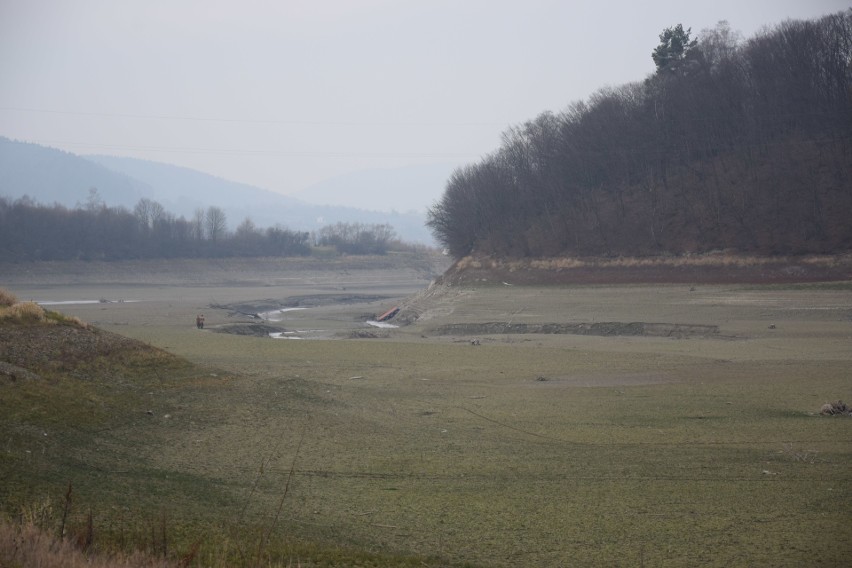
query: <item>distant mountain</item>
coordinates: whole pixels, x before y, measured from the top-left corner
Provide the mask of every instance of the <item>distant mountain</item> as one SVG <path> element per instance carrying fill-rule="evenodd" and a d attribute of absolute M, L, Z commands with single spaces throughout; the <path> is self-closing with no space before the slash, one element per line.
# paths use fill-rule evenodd
<path fill-rule="evenodd" d="M 336 222 L 385 223 L 391 224 L 399 235 L 406 241 L 433 244 L 433 239 L 425 224 L 425 212 L 388 213 L 334 205 L 318 205 L 249 185 L 222 179 L 191 169 L 155 162 L 123 157 L 99 156 L 85 156 L 88 160 L 142 182 L 152 188 L 154 199 L 175 214 L 191 217 L 197 208 L 215 205 L 225 210 L 229 221 L 229 227 L 233 228 L 246 218 L 250 218 L 257 226 L 266 227 L 278 224 L 294 229 L 311 231 Z"/>
<path fill-rule="evenodd" d="M 109 170 L 139 181 L 151 189 L 151 198 L 159 202 L 172 213 L 191 217 L 196 209 L 214 205 L 225 210 L 231 225 L 235 225 L 248 216 L 259 226 L 271 226 L 277 223 L 288 225 L 303 223 L 306 207 L 310 212 L 309 217 L 314 217 L 313 206 L 292 198 L 246 184 L 230 181 L 194 170 L 173 165 L 125 157 L 93 155 L 82 157 Z"/>
<path fill-rule="evenodd" d="M 336 222 L 385 223 L 392 225 L 399 236 L 406 241 L 433 244 L 432 236 L 426 227 L 424 213 L 391 213 L 336 206 L 320 206 L 245 184 L 229 181 L 186 168 L 131 158 L 104 156 L 81 156 L 51 148 L 0 138 L 0 196 L 16 199 L 26 195 L 39 202 L 47 204 L 57 203 L 70 207 L 85 203 L 91 188 L 95 188 L 107 205 L 131 208 L 143 197 L 160 202 L 166 210 L 176 215 L 191 218 L 196 209 L 217 206 L 224 210 L 231 230 L 247 217 L 261 228 L 278 224 L 294 230 L 312 231 Z"/>
<path fill-rule="evenodd" d="M 48 204 L 58 203 L 69 207 L 85 203 L 91 188 L 97 188 L 99 194 L 108 204 L 132 207 L 140 198 L 152 196 L 153 190 L 143 182 L 84 159 L 71 153 L 34 144 L 14 141 L 0 136 L 0 195 L 16 198 L 26 195 L 41 203 Z"/>
<path fill-rule="evenodd" d="M 456 165 L 443 163 L 412 166 L 398 168 L 360 171 L 335 177 L 322 181 L 294 194 L 296 197 L 315 204 L 332 205 L 387 211 L 405 212 L 410 211 L 424 212 L 437 200 L 441 197 L 447 181 Z"/>

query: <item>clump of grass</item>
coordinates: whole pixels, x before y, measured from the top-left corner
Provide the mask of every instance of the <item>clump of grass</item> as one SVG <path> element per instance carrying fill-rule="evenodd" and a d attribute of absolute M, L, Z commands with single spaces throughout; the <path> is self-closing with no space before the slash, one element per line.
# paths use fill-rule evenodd
<path fill-rule="evenodd" d="M 89 328 L 88 324 L 76 316 L 67 316 L 59 312 L 45 310 L 38 303 L 31 301 L 19 302 L 15 295 L 0 287 L 0 320 L 10 320 L 28 323 L 39 323 L 71 325 L 85 329 Z"/>
<path fill-rule="evenodd" d="M 20 512 L 20 518 L 22 524 L 36 527 L 40 529 L 44 529 L 50 525 L 54 520 L 54 510 L 52 501 L 48 496 L 42 499 L 28 504 L 21 507 Z"/>
<path fill-rule="evenodd" d="M 44 321 L 46 318 L 44 309 L 35 302 L 19 302 L 16 296 L 12 293 L 4 288 L 0 288 L 0 320 L 5 319 L 10 319 L 26 321 Z"/>
<path fill-rule="evenodd" d="M 18 320 L 26 322 L 44 322 L 48 320 L 44 309 L 35 302 L 28 301 L 15 303 L 7 307 L 0 308 L 0 319 L 7 319 Z"/>
<path fill-rule="evenodd" d="M 67 316 L 59 312 L 51 311 L 47 310 L 45 313 L 46 320 L 51 323 L 57 323 L 65 325 L 69 325 L 79 327 L 83 329 L 89 329 L 89 325 L 78 317 L 76 316 Z"/>
<path fill-rule="evenodd" d="M 13 305 L 18 302 L 16 296 L 4 288 L 0 288 L 0 307 L 8 307 Z"/>
<path fill-rule="evenodd" d="M 88 329 L 88 323 L 85 322 L 78 317 L 76 316 L 72 316 L 74 317 L 67 318 L 67 321 L 76 326 L 84 329 Z"/>
<path fill-rule="evenodd" d="M 64 568 L 103 568 L 185 566 L 190 563 L 174 562 L 139 552 L 131 553 L 91 554 L 81 549 L 78 542 L 57 538 L 36 524 L 26 521 L 16 524 L 4 519 L 0 521 L 0 566 L 48 566 Z"/>

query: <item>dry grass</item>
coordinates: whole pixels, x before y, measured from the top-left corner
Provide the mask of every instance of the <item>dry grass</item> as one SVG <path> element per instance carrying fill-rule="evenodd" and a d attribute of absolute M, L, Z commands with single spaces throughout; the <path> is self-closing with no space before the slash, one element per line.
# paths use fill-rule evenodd
<path fill-rule="evenodd" d="M 4 288 L 0 288 L 0 307 L 8 307 L 14 305 L 18 301 L 16 296 Z"/>
<path fill-rule="evenodd" d="M 61 323 L 87 329 L 89 325 L 77 316 L 66 316 L 58 312 L 45 310 L 37 303 L 32 301 L 18 302 L 16 297 L 4 289 L 0 289 L 0 321 L 5 320 L 9 320 L 30 323 L 52 324 Z"/>
<path fill-rule="evenodd" d="M 785 264 L 795 261 L 814 266 L 823 266 L 832 267 L 852 262 L 852 258 L 847 255 L 832 256 L 824 255 L 811 255 L 797 258 L 774 256 L 739 255 L 727 252 L 702 254 L 692 254 L 677 256 L 598 258 L 592 257 L 576 258 L 566 257 L 523 259 L 503 259 L 488 257 L 465 256 L 456 263 L 457 270 L 477 269 L 507 270 L 511 272 L 528 269 L 541 270 L 561 270 L 591 267 L 601 268 L 684 267 L 733 267 L 742 268 Z"/>
<path fill-rule="evenodd" d="M 59 539 L 30 522 L 16 524 L 3 519 L 0 523 L 0 566 L 9 567 L 94 568 L 137 568 L 152 567 L 165 568 L 182 565 L 180 561 L 172 562 L 140 552 L 132 553 L 112 553 L 88 554 L 81 549 L 79 543 L 72 539 Z"/>
<path fill-rule="evenodd" d="M 19 302 L 0 309 L 0 319 L 10 319 L 28 322 L 43 322 L 47 321 L 46 313 L 44 309 L 35 302 Z"/>

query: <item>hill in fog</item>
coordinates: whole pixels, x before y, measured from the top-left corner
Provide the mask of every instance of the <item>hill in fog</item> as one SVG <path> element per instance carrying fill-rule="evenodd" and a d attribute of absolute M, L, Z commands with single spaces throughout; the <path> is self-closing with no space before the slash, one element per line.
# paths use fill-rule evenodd
<path fill-rule="evenodd" d="M 107 205 L 132 209 L 141 198 L 153 199 L 173 214 L 190 218 L 197 209 L 217 206 L 225 211 L 231 229 L 248 217 L 259 227 L 280 225 L 296 230 L 312 231 L 336 222 L 346 222 L 390 224 L 403 240 L 431 244 L 434 240 L 425 225 L 425 215 L 422 211 L 403 213 L 372 211 L 351 207 L 317 205 L 249 185 L 223 179 L 187 168 L 132 158 L 105 156 L 82 156 L 48 147 L 0 138 L 0 196 L 15 199 L 27 196 L 40 203 L 74 207 L 85 203 L 92 188 L 97 189 L 99 195 Z"/>
<path fill-rule="evenodd" d="M 390 212 L 424 212 L 440 198 L 446 183 L 456 165 L 450 164 L 428 164 L 397 168 L 364 170 L 334 177 L 315 184 L 292 195 L 304 201 L 321 205 L 332 205 Z"/>

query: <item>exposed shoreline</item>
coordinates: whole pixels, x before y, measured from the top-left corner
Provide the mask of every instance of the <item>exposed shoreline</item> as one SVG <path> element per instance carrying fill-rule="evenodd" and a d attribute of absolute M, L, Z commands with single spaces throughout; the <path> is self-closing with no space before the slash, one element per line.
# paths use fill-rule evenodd
<path fill-rule="evenodd" d="M 698 255 L 682 257 L 502 259 L 466 257 L 456 262 L 442 277 L 442 282 L 455 285 L 491 283 L 512 285 L 587 284 L 653 284 L 658 283 L 687 284 L 782 284 L 852 280 L 852 253 L 837 255 L 777 256 L 764 257 L 723 254 Z"/>

